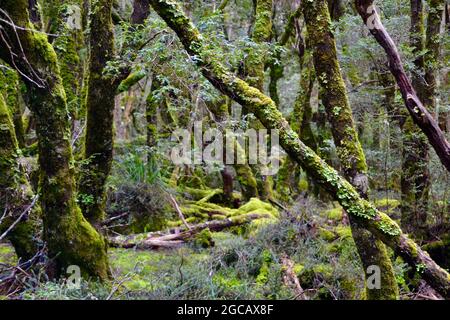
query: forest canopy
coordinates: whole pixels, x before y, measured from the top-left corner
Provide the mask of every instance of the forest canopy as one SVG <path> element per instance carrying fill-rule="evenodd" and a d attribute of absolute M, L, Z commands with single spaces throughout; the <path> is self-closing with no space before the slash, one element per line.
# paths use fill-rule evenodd
<path fill-rule="evenodd" d="M 450 4 L 445 0 L 315 0 L 0 0 L 0 299 L 151 299 L 438 300 L 450 298 L 450 113 L 449 94 Z"/>

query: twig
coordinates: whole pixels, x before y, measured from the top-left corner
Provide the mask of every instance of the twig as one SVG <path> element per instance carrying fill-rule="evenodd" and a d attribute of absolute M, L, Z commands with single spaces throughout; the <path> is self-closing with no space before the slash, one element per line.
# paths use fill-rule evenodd
<path fill-rule="evenodd" d="M 173 196 L 168 192 L 169 197 L 174 207 L 183 223 L 190 231 L 191 229 L 191 228 L 185 219 L 183 214 L 178 204 Z"/>
<path fill-rule="evenodd" d="M 34 206 L 39 196 L 37 194 L 33 199 L 32 203 L 23 211 L 20 215 L 9 227 L 0 237 L 0 241 L 4 239 L 7 235 L 22 219 L 25 215 L 26 214 L 30 213 L 29 212 Z"/>

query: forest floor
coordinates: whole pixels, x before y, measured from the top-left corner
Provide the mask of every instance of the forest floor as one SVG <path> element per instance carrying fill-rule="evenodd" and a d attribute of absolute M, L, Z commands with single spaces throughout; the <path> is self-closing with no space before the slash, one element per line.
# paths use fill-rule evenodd
<path fill-rule="evenodd" d="M 300 212 L 293 218 L 291 214 L 281 213 L 279 220 L 261 225 L 249 233 L 239 227 L 223 232 L 214 232 L 209 242 L 209 247 L 204 248 L 200 243 L 190 242 L 176 249 L 148 250 L 110 248 L 109 253 L 112 278 L 108 283 L 100 283 L 93 281 L 82 281 L 80 289 L 68 289 L 64 282 L 50 282 L 41 280 L 16 297 L 22 299 L 299 299 L 298 290 L 286 281 L 286 258 L 292 262 L 292 269 L 308 299 L 360 299 L 363 295 L 363 280 L 360 265 L 350 229 L 340 206 L 318 209 L 317 204 L 303 203 Z M 414 293 L 408 289 L 408 266 L 391 253 L 398 282 L 404 299 L 414 298 Z M 0 244 L 0 263 L 13 264 L 17 261 L 12 248 L 6 244 Z M 381 200 L 377 202 L 386 209 L 395 210 L 398 203 L 394 200 Z"/>

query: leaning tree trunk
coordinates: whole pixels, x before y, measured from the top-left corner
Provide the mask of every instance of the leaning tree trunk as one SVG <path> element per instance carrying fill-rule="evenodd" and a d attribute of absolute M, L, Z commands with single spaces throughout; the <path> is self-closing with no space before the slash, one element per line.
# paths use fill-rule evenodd
<path fill-rule="evenodd" d="M 67 111 L 66 97 L 59 70 L 56 54 L 45 35 L 32 31 L 33 27 L 28 18 L 28 0 L 0 0 L 0 6 L 7 14 L 2 14 L 2 19 L 11 19 L 11 23 L 2 23 L 3 42 L 0 48 L 0 57 L 14 67 L 19 70 L 30 94 L 30 107 L 36 119 L 41 181 L 41 196 L 40 201 L 43 212 L 44 238 L 47 243 L 49 256 L 54 259 L 53 271 L 55 276 L 59 276 L 70 265 L 79 265 L 83 274 L 105 279 L 108 275 L 108 267 L 105 241 L 84 218 L 76 202 L 73 160 L 70 142 L 70 127 Z M 5 44 L 4 39 L 11 41 Z"/>
<path fill-rule="evenodd" d="M 355 0 L 356 7 L 364 22 L 369 28 L 371 33 L 377 41 L 384 49 L 388 57 L 390 70 L 395 77 L 407 109 L 413 119 L 415 124 L 422 130 L 427 137 L 429 142 L 435 150 L 443 165 L 450 171 L 450 144 L 446 139 L 445 135 L 426 107 L 422 103 L 412 85 L 412 84 L 405 71 L 398 51 L 396 46 L 392 39 L 382 24 L 379 16 L 376 10 L 372 0 Z"/>
<path fill-rule="evenodd" d="M 31 259 L 38 250 L 39 227 L 38 220 L 40 217 L 40 207 L 36 204 L 32 205 L 35 201 L 35 196 L 20 163 L 20 153 L 18 144 L 11 115 L 6 105 L 2 95 L 0 93 L 0 173 L 0 213 L 8 213 L 3 220 L 0 217 L 0 237 L 4 234 L 9 239 L 13 246 L 18 257 L 25 261 Z"/>
<path fill-rule="evenodd" d="M 150 0 L 151 5 L 156 11 L 177 34 L 184 46 L 186 51 L 191 55 L 205 77 L 219 90 L 255 114 L 267 129 L 275 129 L 279 131 L 281 147 L 296 161 L 324 188 L 341 204 L 348 214 L 355 217 L 356 222 L 373 233 L 377 239 L 381 240 L 391 247 L 411 265 L 420 268 L 423 278 L 445 297 L 450 297 L 450 276 L 447 271 L 438 266 L 418 245 L 402 232 L 398 225 L 384 213 L 380 212 L 370 203 L 361 197 L 352 185 L 338 174 L 336 170 L 328 165 L 299 139 L 297 134 L 290 127 L 272 100 L 257 89 L 250 86 L 232 73 L 226 67 L 209 55 L 202 36 L 176 2 L 164 0 Z"/>
<path fill-rule="evenodd" d="M 344 175 L 358 191 L 362 198 L 368 199 L 368 185 L 367 166 L 364 153 L 355 128 L 346 88 L 342 76 L 337 56 L 336 44 L 331 29 L 331 21 L 326 0 L 317 1 L 304 3 L 304 16 L 308 32 L 309 39 L 313 48 L 314 64 L 318 80 L 322 91 L 320 95 L 329 121 L 337 152 Z M 392 264 L 383 243 L 356 223 L 356 219 L 351 215 L 349 215 L 353 235 L 364 270 L 366 279 L 371 275 L 366 273 L 369 267 L 375 265 L 380 267 L 381 273 L 381 288 L 367 288 L 367 299 L 398 299 L 398 289 Z"/>

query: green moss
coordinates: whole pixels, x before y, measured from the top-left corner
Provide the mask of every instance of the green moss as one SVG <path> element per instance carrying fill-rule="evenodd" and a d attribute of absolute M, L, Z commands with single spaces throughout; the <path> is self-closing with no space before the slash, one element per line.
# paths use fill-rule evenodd
<path fill-rule="evenodd" d="M 277 209 L 275 208 L 270 204 L 266 202 L 261 201 L 259 198 L 251 198 L 250 201 L 245 204 L 238 209 L 232 214 L 233 216 L 238 215 L 242 215 L 255 213 L 262 214 L 262 215 L 266 214 L 275 218 L 279 218 L 279 213 Z"/>
<path fill-rule="evenodd" d="M 270 265 L 272 262 L 272 253 L 268 250 L 263 250 L 261 254 L 262 265 L 256 278 L 256 284 L 261 286 L 267 283 L 269 276 L 270 269 Z"/>
<path fill-rule="evenodd" d="M 209 229 L 205 229 L 203 230 L 195 236 L 194 240 L 194 244 L 199 247 L 203 248 L 207 248 L 213 246 L 214 246 L 214 242 L 212 238 L 212 234 L 210 230 Z"/>
<path fill-rule="evenodd" d="M 352 231 L 350 227 L 348 226 L 338 225 L 335 229 L 336 232 L 341 239 L 352 239 Z"/>
<path fill-rule="evenodd" d="M 342 221 L 343 217 L 343 211 L 342 207 L 335 207 L 337 208 L 330 209 L 320 213 L 320 215 L 325 217 L 330 220 L 337 222 L 338 222 Z"/>
<path fill-rule="evenodd" d="M 118 88 L 118 92 L 120 93 L 128 91 L 131 87 L 138 83 L 141 80 L 146 77 L 147 73 L 145 70 L 139 70 L 130 74 L 126 79 L 121 82 Z"/>
<path fill-rule="evenodd" d="M 14 251 L 14 248 L 6 244 L 0 244 L 0 263 L 6 264 L 9 265 L 14 265 L 17 263 L 18 259 Z"/>
<path fill-rule="evenodd" d="M 323 239 L 330 242 L 336 240 L 337 236 L 335 233 L 327 229 L 323 228 L 319 228 L 319 236 Z"/>

